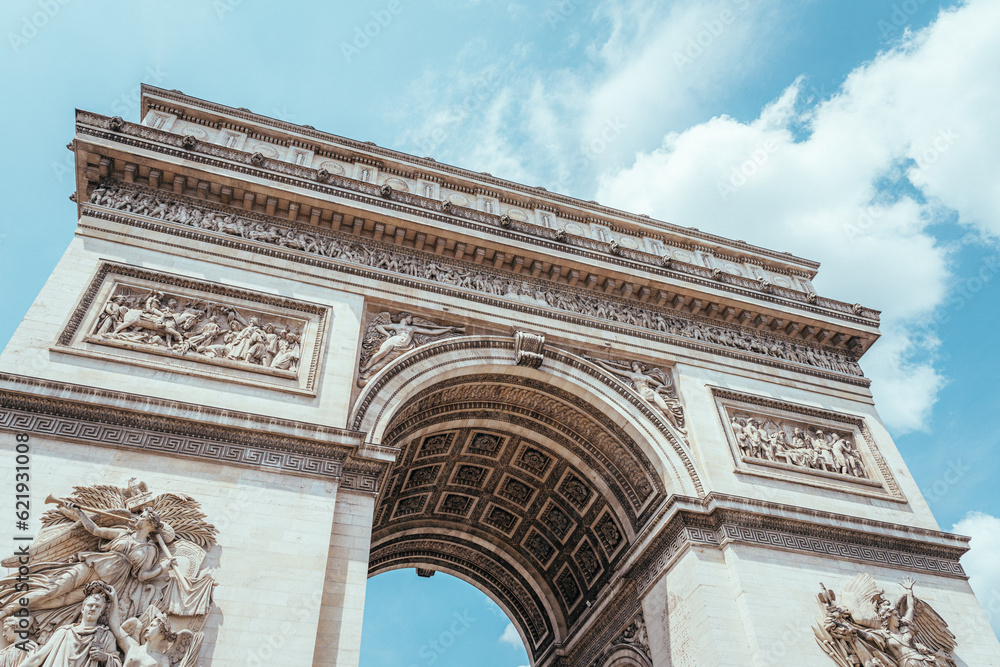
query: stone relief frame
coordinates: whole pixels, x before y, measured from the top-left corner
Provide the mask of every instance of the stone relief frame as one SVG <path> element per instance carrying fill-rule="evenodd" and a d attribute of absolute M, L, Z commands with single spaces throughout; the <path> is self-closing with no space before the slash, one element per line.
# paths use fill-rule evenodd
<path fill-rule="evenodd" d="M 879 451 L 865 418 L 714 387 L 710 387 L 718 410 L 738 475 L 766 478 L 842 492 L 905 503 L 907 499 L 899 488 L 885 460 Z M 864 471 L 864 477 L 831 470 L 811 468 L 782 461 L 748 456 L 741 448 L 733 426 L 733 418 L 741 419 L 748 416 L 790 429 L 798 427 L 838 435 L 853 441 L 855 452 Z"/>
<path fill-rule="evenodd" d="M 262 387 L 287 392 L 315 396 L 318 371 L 324 350 L 331 311 L 328 307 L 266 293 L 245 290 L 171 274 L 150 271 L 133 266 L 102 261 L 52 351 L 117 362 L 176 373 Z M 262 326 L 270 324 L 296 334 L 298 349 L 296 362 L 285 368 L 256 364 L 222 356 L 213 357 L 190 350 L 183 352 L 168 346 L 112 338 L 100 331 L 106 307 L 114 298 L 123 294 L 146 295 L 156 292 L 162 295 L 162 300 L 176 299 L 182 308 L 185 303 L 210 304 L 236 310 L 243 319 L 256 318 Z M 215 341 L 222 343 L 224 331 L 220 331 Z"/>

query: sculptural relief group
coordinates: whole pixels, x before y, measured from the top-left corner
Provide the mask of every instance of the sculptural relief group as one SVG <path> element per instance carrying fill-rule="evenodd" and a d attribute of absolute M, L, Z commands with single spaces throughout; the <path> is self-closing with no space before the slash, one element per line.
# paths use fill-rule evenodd
<path fill-rule="evenodd" d="M 503 298 L 650 330 L 660 333 L 854 376 L 863 375 L 856 360 L 848 354 L 794 342 L 754 331 L 670 315 L 644 306 L 588 294 L 554 284 L 541 284 L 478 267 L 472 268 L 438 258 L 426 258 L 411 252 L 384 248 L 302 230 L 294 226 L 257 220 L 230 213 L 225 213 L 166 198 L 160 194 L 128 189 L 117 183 L 99 186 L 91 195 L 90 204 L 255 242 L 364 266 Z"/>
<path fill-rule="evenodd" d="M 744 459 L 781 463 L 799 468 L 837 473 L 864 479 L 869 477 L 852 433 L 842 432 L 786 422 L 763 416 L 744 413 L 737 413 L 731 417 L 730 425 L 739 450 Z"/>
<path fill-rule="evenodd" d="M 839 600 L 834 592 L 823 587 L 818 599 L 825 612 L 825 619 L 813 628 L 816 639 L 822 649 L 840 667 L 957 667 L 952 654 L 956 647 L 956 638 L 940 615 L 927 603 L 913 595 L 914 581 L 908 578 L 899 583 L 905 592 L 893 605 L 871 575 L 862 573 L 855 576 L 843 589 Z"/>
<path fill-rule="evenodd" d="M 148 348 L 158 353 L 169 352 L 183 356 L 188 355 L 204 360 L 218 359 L 286 371 L 296 371 L 301 357 L 301 332 L 289 327 L 288 323 L 259 314 L 240 310 L 230 305 L 166 293 L 157 289 L 143 290 L 119 284 L 103 306 L 90 338 L 92 342 L 113 341 Z"/>
<path fill-rule="evenodd" d="M 21 572 L 0 580 L 0 613 L 7 645 L 0 653 L 0 665 L 14 667 L 196 667 L 204 635 L 203 628 L 212 603 L 212 592 L 216 583 L 210 570 L 203 567 L 208 552 L 215 544 L 216 528 L 206 522 L 198 503 L 188 496 L 174 493 L 152 494 L 144 483 L 132 480 L 126 488 L 104 485 L 75 488 L 71 497 L 47 499 L 58 507 L 43 514 L 41 530 L 25 554 L 3 560 L 4 567 L 21 567 Z"/>

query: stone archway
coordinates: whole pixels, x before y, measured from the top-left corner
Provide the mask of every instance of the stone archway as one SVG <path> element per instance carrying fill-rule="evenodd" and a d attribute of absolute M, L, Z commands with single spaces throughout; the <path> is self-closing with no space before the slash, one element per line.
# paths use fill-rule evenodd
<path fill-rule="evenodd" d="M 368 432 L 373 445 L 399 450 L 375 508 L 368 576 L 409 566 L 451 573 L 477 586 L 501 606 L 517 627 L 534 664 L 545 664 L 558 646 L 566 644 L 601 595 L 616 584 L 621 563 L 642 530 L 671 493 L 697 495 L 701 487 L 680 441 L 628 401 L 629 396 L 600 372 L 587 374 L 584 361 L 557 350 L 547 351 L 544 370 L 514 365 L 509 338 L 471 338 L 428 345 L 403 356 L 373 379 L 358 399 L 354 425 Z"/>

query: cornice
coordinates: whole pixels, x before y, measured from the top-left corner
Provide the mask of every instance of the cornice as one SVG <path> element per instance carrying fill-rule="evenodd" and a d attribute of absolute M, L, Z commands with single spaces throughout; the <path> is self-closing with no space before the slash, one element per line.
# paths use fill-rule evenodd
<path fill-rule="evenodd" d="M 363 434 L 352 431 L 204 406 L 5 373 L 0 373 L 0 430 L 13 430 L 119 448 L 173 455 L 225 464 L 248 466 L 282 473 L 315 476 L 339 481 L 341 488 L 374 493 L 395 454 L 385 447 L 359 452 Z"/>
<path fill-rule="evenodd" d="M 171 110 L 184 120 L 204 124 L 206 120 L 189 112 L 194 109 L 226 115 L 275 130 L 301 135 L 347 149 L 414 165 L 418 169 L 442 172 L 480 184 L 506 189 L 543 202 L 555 202 L 581 210 L 580 222 L 590 214 L 613 216 L 641 226 L 740 250 L 755 255 L 760 255 L 784 262 L 793 262 L 814 270 L 821 265 L 816 261 L 711 234 L 697 229 L 663 221 L 549 191 L 544 188 L 530 186 L 499 178 L 484 172 L 475 172 L 426 157 L 420 157 L 378 146 L 372 142 L 359 141 L 322 131 L 308 125 L 298 125 L 254 113 L 247 109 L 230 107 L 187 95 L 177 90 L 167 90 L 142 84 L 142 114 L 151 106 L 153 97 L 178 103 L 181 107 Z M 614 220 L 601 221 L 616 231 L 632 234 L 635 230 L 617 227 Z M 509 203 L 524 204 L 511 199 Z M 252 128 L 240 128 L 245 132 Z M 257 135 L 262 138 L 269 135 Z"/>
<path fill-rule="evenodd" d="M 620 247 L 615 244 L 567 234 L 564 241 L 555 241 L 558 231 L 510 219 L 503 215 L 493 214 L 449 204 L 446 211 L 443 202 L 410 193 L 391 192 L 387 198 L 376 185 L 337 175 L 326 175 L 325 183 L 317 182 L 317 170 L 269 158 L 253 160 L 255 154 L 200 141 L 186 147 L 178 134 L 131 123 L 118 124 L 115 130 L 106 129 L 111 121 L 106 116 L 78 111 L 78 133 L 227 170 L 332 196 L 344 197 L 366 205 L 405 213 L 491 235 L 504 240 L 511 240 L 538 246 L 546 253 L 559 252 L 578 255 L 588 262 L 596 260 L 626 269 L 684 281 L 699 287 L 731 293 L 742 298 L 766 302 L 867 327 L 877 326 L 879 312 L 769 284 L 763 286 L 749 278 L 714 272 L 710 268 L 674 261 L 669 269 L 660 266 L 660 257 L 643 251 Z M 87 193 L 77 193 L 81 201 Z"/>
<path fill-rule="evenodd" d="M 471 262 L 465 262 L 328 230 L 304 227 L 300 224 L 220 207 L 208 207 L 201 202 L 172 197 L 156 191 L 156 196 L 168 200 L 183 201 L 187 205 L 205 210 L 221 210 L 249 221 L 264 221 L 283 230 L 292 229 L 346 248 L 365 248 L 376 252 L 354 252 L 352 262 L 339 261 L 318 252 L 293 251 L 275 243 L 266 244 L 223 233 L 211 232 L 172 222 L 120 212 L 91 204 L 80 204 L 83 215 L 79 228 L 87 229 L 86 218 L 105 220 L 292 261 L 326 267 L 355 275 L 494 305 L 500 305 L 505 308 L 654 340 L 659 340 L 689 348 L 802 372 L 866 387 L 869 381 L 858 375 L 850 375 L 821 367 L 817 357 L 814 365 L 754 352 L 746 352 L 743 348 L 707 342 L 709 329 L 732 332 L 733 336 L 752 336 L 769 342 L 764 350 L 783 345 L 792 350 L 823 350 L 823 354 L 843 356 L 843 363 L 859 372 L 855 361 L 838 350 L 828 350 L 766 332 L 672 311 L 661 310 L 640 302 L 598 295 L 593 292 L 543 281 L 511 272 L 488 268 Z M 397 265 L 417 264 L 452 267 L 457 271 L 473 272 L 498 283 L 535 286 L 560 308 L 547 304 L 543 307 L 496 296 L 496 290 L 477 293 L 472 285 L 458 289 L 451 287 L 443 280 L 425 280 L 372 267 L 378 253 L 397 257 Z M 642 327 L 643 320 L 657 317 L 666 322 L 672 321 L 692 323 L 685 329 L 675 328 L 676 332 Z M 606 314 L 602 319 L 588 314 L 591 307 L 585 305 L 596 299 L 605 305 L 593 312 Z"/>
<path fill-rule="evenodd" d="M 968 549 L 968 538 L 943 532 L 722 494 L 711 493 L 703 499 L 672 496 L 646 530 L 646 539 L 638 539 L 624 560 L 627 564 L 624 576 L 635 580 L 641 592 L 645 592 L 663 572 L 669 570 L 678 556 L 690 547 L 721 549 L 730 544 L 743 544 L 856 562 L 870 566 L 895 568 L 954 578 L 967 578 L 958 560 Z"/>

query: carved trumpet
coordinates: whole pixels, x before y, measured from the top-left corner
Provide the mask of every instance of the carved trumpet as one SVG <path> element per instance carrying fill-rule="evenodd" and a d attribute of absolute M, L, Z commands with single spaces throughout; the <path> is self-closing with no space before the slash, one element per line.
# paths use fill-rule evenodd
<path fill-rule="evenodd" d="M 98 509 L 76 504 L 69 500 L 64 498 L 57 498 L 50 493 L 45 500 L 45 504 L 56 504 L 64 507 L 71 504 L 75 506 L 82 511 L 93 513 L 122 522 L 125 522 L 131 525 L 135 523 L 135 519 L 128 519 L 124 517 Z"/>

